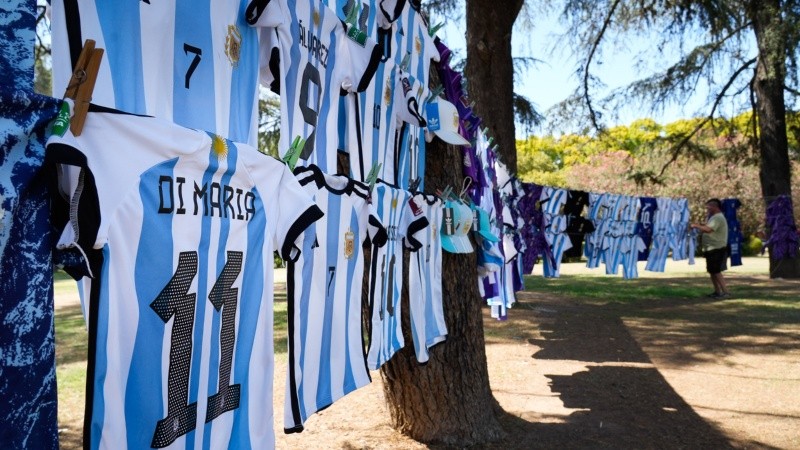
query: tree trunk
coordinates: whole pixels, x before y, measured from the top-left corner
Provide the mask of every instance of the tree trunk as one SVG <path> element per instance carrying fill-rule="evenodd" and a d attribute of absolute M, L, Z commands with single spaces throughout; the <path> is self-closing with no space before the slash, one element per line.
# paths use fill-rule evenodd
<path fill-rule="evenodd" d="M 768 206 L 777 195 L 791 195 L 791 176 L 786 125 L 786 113 L 784 95 L 784 84 L 786 76 L 786 34 L 781 17 L 779 0 L 760 0 L 751 2 L 749 9 L 758 48 L 758 59 L 754 83 L 759 133 L 758 143 L 760 152 L 760 177 L 762 192 Z M 770 257 L 770 276 L 774 278 L 800 278 L 800 259 L 777 261 Z"/>
<path fill-rule="evenodd" d="M 525 0 L 508 0 L 503 2 L 502 6 L 495 0 L 466 0 L 466 24 L 467 58 L 465 73 L 468 85 L 468 94 L 475 103 L 474 111 L 483 119 L 483 124 L 490 129 L 490 136 L 494 137 L 501 160 L 507 166 L 511 173 L 516 173 L 517 167 L 515 124 L 513 105 L 514 71 L 511 47 L 512 28 Z"/>
<path fill-rule="evenodd" d="M 402 294 L 402 325 L 406 346 L 381 368 L 386 400 L 394 428 L 418 441 L 462 447 L 482 444 L 500 439 L 503 433 L 495 415 L 500 409 L 491 392 L 489 384 L 482 316 L 482 302 L 477 289 L 476 254 L 454 255 L 444 252 L 442 269 L 443 305 L 448 333 L 447 340 L 430 349 L 430 360 L 423 366 L 417 362 L 410 334 L 408 292 L 405 287 Z M 436 139 L 428 145 L 426 156 L 426 190 L 432 193 L 449 185 L 458 189 L 462 182 L 461 150 Z M 405 279 L 409 279 L 407 254 L 404 265 Z M 437 79 L 436 73 L 432 70 L 432 78 Z"/>

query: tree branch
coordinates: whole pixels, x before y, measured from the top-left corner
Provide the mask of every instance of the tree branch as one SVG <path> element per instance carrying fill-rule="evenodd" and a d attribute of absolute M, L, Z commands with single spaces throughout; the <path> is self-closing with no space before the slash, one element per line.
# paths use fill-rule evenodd
<path fill-rule="evenodd" d="M 602 26 L 594 41 L 591 49 L 585 64 L 583 74 L 584 100 L 589 110 L 591 120 L 593 127 L 597 130 L 601 129 L 597 121 L 597 115 L 592 105 L 591 99 L 589 95 L 589 68 L 595 53 L 598 48 L 600 43 L 603 38 L 606 31 L 611 22 L 614 13 L 621 0 L 615 0 L 611 6 Z"/>
<path fill-rule="evenodd" d="M 690 140 L 695 135 L 708 123 L 713 119 L 715 111 L 726 94 L 727 90 L 731 87 L 740 74 L 756 62 L 757 57 L 745 62 L 740 68 L 735 71 L 722 89 L 717 95 L 709 113 L 699 124 L 676 145 L 671 148 L 672 157 L 663 165 L 659 173 L 658 178 L 662 177 L 668 166 L 675 162 L 680 155 L 682 149 Z"/>
<path fill-rule="evenodd" d="M 790 87 L 791 86 L 784 85 L 784 90 L 796 96 L 800 96 L 800 91 Z"/>

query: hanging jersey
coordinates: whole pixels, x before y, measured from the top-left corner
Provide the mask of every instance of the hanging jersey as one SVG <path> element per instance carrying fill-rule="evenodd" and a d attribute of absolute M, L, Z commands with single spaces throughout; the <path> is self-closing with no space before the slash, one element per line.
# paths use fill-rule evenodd
<path fill-rule="evenodd" d="M 5 448 L 33 448 L 47 450 L 59 448 L 58 438 L 56 364 L 53 304 L 53 273 L 52 230 L 56 220 L 50 209 L 50 178 L 55 176 L 55 172 L 43 166 L 45 159 L 45 141 L 51 123 L 58 111 L 59 100 L 31 93 L 33 77 L 33 51 L 35 19 L 35 3 L 27 2 L 11 2 L 12 15 L 4 14 L 3 43 L 0 47 L 0 70 L 6 82 L 0 88 L 0 114 L 3 124 L 0 128 L 0 239 L 0 314 L 0 368 L 0 440 Z"/>
<path fill-rule="evenodd" d="M 744 238 L 741 230 L 741 226 L 737 216 L 737 210 L 741 206 L 741 202 L 735 198 L 727 198 L 722 200 L 722 209 L 728 225 L 728 246 L 731 266 L 737 266 L 742 265 L 742 245 Z"/>
<path fill-rule="evenodd" d="M 411 332 L 418 362 L 423 363 L 427 362 L 429 358 L 428 349 L 446 339 L 447 331 L 444 316 L 442 290 L 442 258 L 443 252 L 440 240 L 440 226 L 442 222 L 443 205 L 441 200 L 436 197 L 417 193 L 413 198 L 416 205 L 422 209 L 429 222 L 429 226 L 419 233 L 421 248 L 410 255 L 409 272 L 409 300 Z"/>
<path fill-rule="evenodd" d="M 211 131 L 236 141 L 255 145 L 257 141 L 259 52 L 257 30 L 248 27 L 244 20 L 245 0 L 200 1 L 186 0 L 131 2 L 109 1 L 52 0 L 52 51 L 54 96 L 61 97 L 67 86 L 85 39 L 96 40 L 96 47 L 105 49 L 92 98 L 93 103 L 137 114 L 153 115 L 187 127 Z"/>
<path fill-rule="evenodd" d="M 372 211 L 387 231 L 387 243 L 381 247 L 372 246 L 369 285 L 369 302 L 371 313 L 371 323 L 369 348 L 367 363 L 369 369 L 376 370 L 405 345 L 400 326 L 401 309 L 400 295 L 403 282 L 403 246 L 415 252 L 421 248 L 420 236 L 429 221 L 424 215 L 424 211 L 412 198 L 410 193 L 396 188 L 379 181 L 375 186 L 372 195 Z"/>
<path fill-rule="evenodd" d="M 297 138 L 305 140 L 296 163 L 301 166 L 314 164 L 327 173 L 336 173 L 338 134 L 329 131 L 339 129 L 339 93 L 365 90 L 374 74 L 381 53 L 376 43 L 354 26 L 347 26 L 339 19 L 334 11 L 314 0 L 252 0 L 247 8 L 247 22 L 253 26 L 266 28 L 261 32 L 276 32 L 280 51 L 281 134 L 278 152 L 283 158 Z"/>
<path fill-rule="evenodd" d="M 90 112 L 81 136 L 51 137 L 47 154 L 54 162 L 79 166 L 81 174 L 69 188 L 71 222 L 62 235 L 58 246 L 81 247 L 95 269 L 89 308 L 88 420 L 84 438 L 87 448 L 268 448 L 274 446 L 272 403 L 273 350 L 272 321 L 273 250 L 278 250 L 287 261 L 297 257 L 297 235 L 323 215 L 284 165 L 250 147 L 154 118 L 107 112 Z"/>
<path fill-rule="evenodd" d="M 640 203 L 639 214 L 637 218 L 637 233 L 643 241 L 644 249 L 638 253 L 638 261 L 647 261 L 650 247 L 653 237 L 653 228 L 657 203 L 656 199 L 651 197 L 640 197 L 639 200 Z"/>
<path fill-rule="evenodd" d="M 365 363 L 361 322 L 361 298 L 364 263 L 361 251 L 363 244 L 369 241 L 378 246 L 385 242 L 386 234 L 375 217 L 370 215 L 368 200 L 369 194 L 367 186 L 343 176 L 327 175 L 314 165 L 295 169 L 298 181 L 326 215 L 306 229 L 300 236 L 302 244 L 299 258 L 288 263 L 287 287 L 288 295 L 288 381 L 286 385 L 284 428 L 287 433 L 302 431 L 305 420 L 312 414 L 323 409 L 347 394 L 371 382 Z"/>

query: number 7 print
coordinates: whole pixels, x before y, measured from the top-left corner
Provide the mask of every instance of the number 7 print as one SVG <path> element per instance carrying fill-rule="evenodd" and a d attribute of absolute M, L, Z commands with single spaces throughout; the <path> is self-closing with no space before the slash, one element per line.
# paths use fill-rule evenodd
<path fill-rule="evenodd" d="M 187 56 L 190 52 L 195 55 L 186 73 L 185 78 L 185 88 L 188 89 L 190 88 L 190 80 L 193 74 L 200 62 L 202 55 L 202 49 L 193 46 L 186 43 L 185 42 L 183 47 L 185 53 Z"/>

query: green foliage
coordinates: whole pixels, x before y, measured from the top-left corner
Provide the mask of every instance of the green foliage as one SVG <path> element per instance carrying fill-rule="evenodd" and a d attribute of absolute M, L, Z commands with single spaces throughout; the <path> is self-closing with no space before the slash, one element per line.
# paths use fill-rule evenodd
<path fill-rule="evenodd" d="M 277 158 L 279 157 L 278 145 L 280 140 L 280 98 L 276 95 L 261 89 L 259 101 L 258 147 L 259 151 Z"/>
<path fill-rule="evenodd" d="M 760 254 L 763 246 L 763 241 L 754 235 L 750 235 L 742 245 L 742 256 L 755 256 Z"/>
<path fill-rule="evenodd" d="M 546 185 L 594 191 L 653 196 L 684 197 L 689 199 L 694 220 L 704 220 L 703 203 L 709 198 L 737 197 L 744 203 L 738 214 L 746 236 L 761 228 L 764 214 L 756 152 L 750 139 L 749 129 L 752 113 L 746 112 L 730 119 L 720 118 L 705 123 L 686 142 L 692 149 L 692 157 L 673 160 L 675 143 L 688 137 L 701 123 L 702 119 L 683 119 L 662 126 L 650 119 L 640 119 L 628 125 L 610 128 L 598 135 L 577 134 L 533 136 L 517 143 L 518 155 L 518 176 L 524 181 Z M 789 142 L 795 159 L 793 165 L 796 174 L 799 169 L 797 138 Z M 800 119 L 797 114 L 790 114 L 787 128 L 795 127 L 800 134 Z M 794 191 L 800 191 L 800 177 L 794 177 Z"/>

